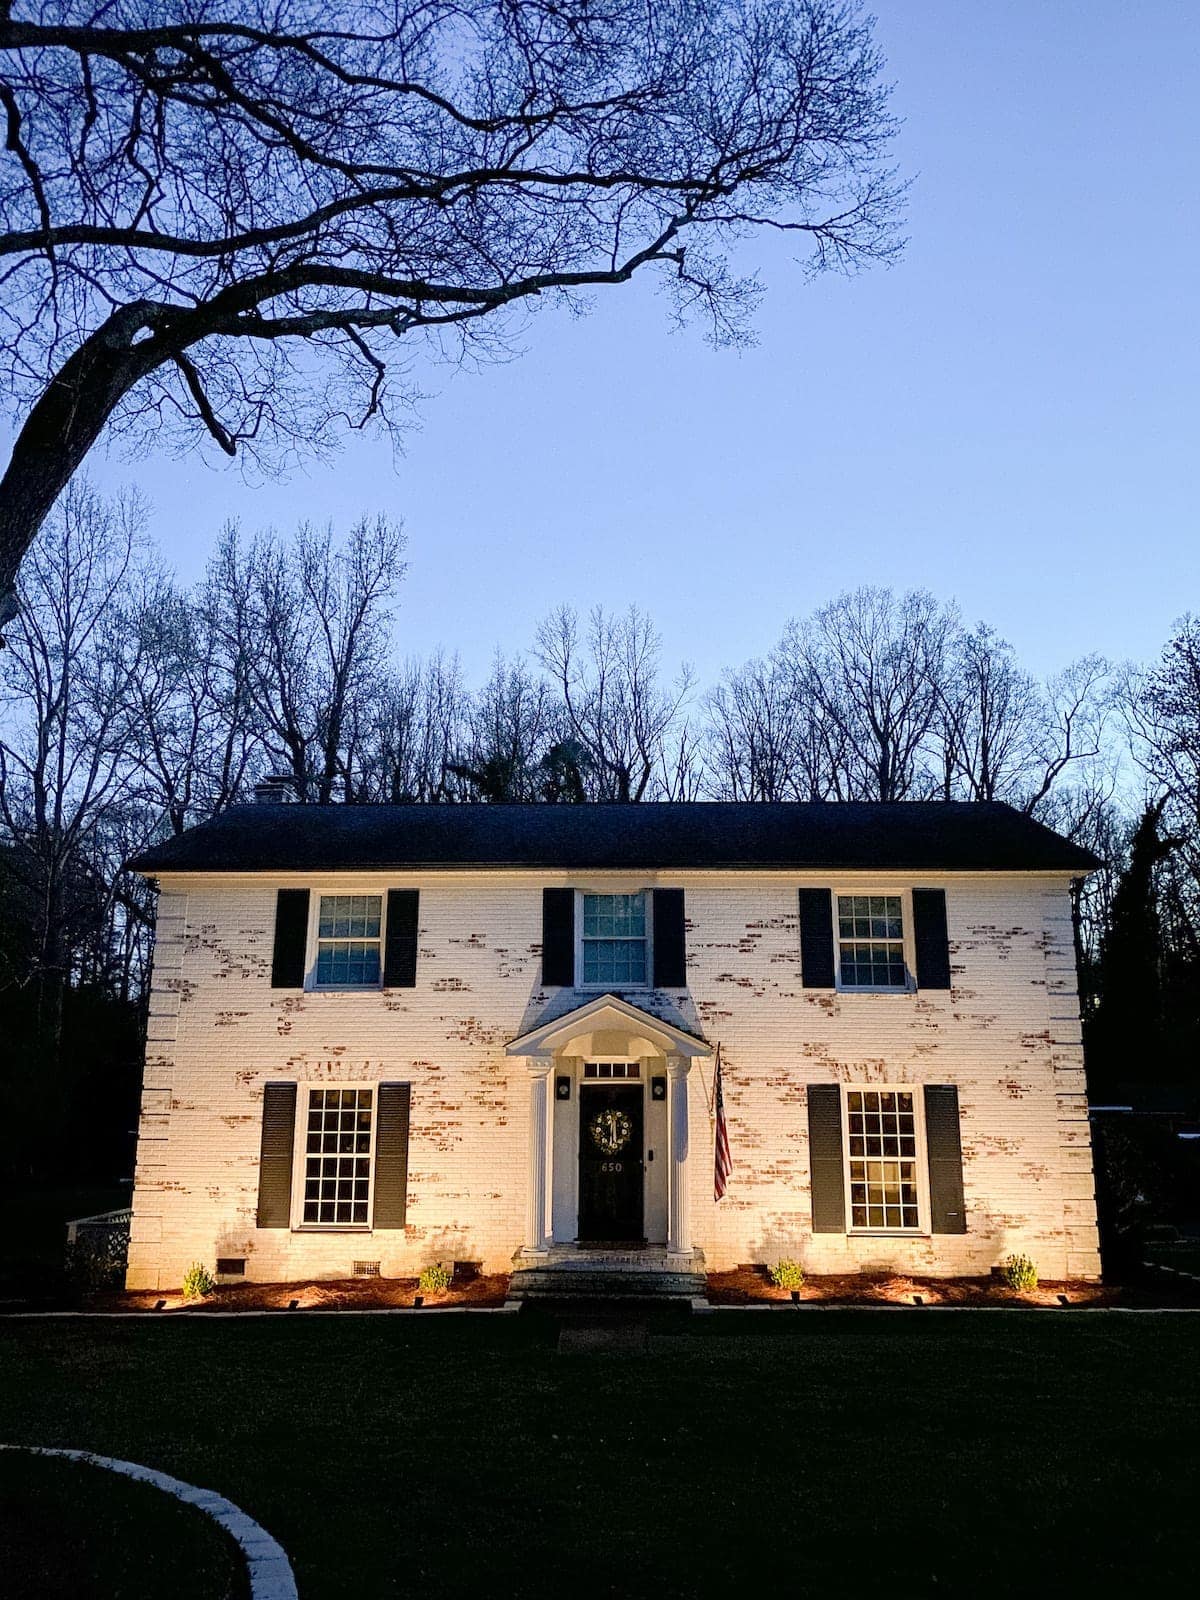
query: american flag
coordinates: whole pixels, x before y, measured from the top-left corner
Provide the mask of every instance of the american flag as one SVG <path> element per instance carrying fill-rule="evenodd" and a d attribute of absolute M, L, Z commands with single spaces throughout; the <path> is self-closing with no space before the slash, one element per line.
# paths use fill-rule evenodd
<path fill-rule="evenodd" d="M 720 1046 L 717 1045 L 714 1090 L 715 1139 L 714 1196 L 717 1202 L 724 1196 L 732 1169 L 732 1163 L 723 1094 Z"/>

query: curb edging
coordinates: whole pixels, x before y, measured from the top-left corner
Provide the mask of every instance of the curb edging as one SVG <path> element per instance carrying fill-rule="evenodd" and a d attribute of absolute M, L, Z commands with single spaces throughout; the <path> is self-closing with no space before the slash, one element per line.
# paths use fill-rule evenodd
<path fill-rule="evenodd" d="M 252 1600 L 299 1600 L 290 1560 L 282 1547 L 263 1527 L 230 1501 L 214 1491 L 199 1488 L 155 1469 L 88 1451 L 66 1448 L 16 1445 L 0 1443 L 0 1450 L 67 1459 L 103 1468 L 156 1487 L 181 1502 L 195 1507 L 223 1528 L 239 1548 L 246 1562 Z"/>

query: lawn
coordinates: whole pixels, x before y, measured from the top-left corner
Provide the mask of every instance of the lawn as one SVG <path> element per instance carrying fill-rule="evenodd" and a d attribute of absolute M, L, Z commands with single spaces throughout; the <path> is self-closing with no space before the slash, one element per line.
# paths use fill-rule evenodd
<path fill-rule="evenodd" d="M 459 1317 L 9 1322 L 0 1326 L 0 1440 L 81 1446 L 140 1461 L 228 1495 L 278 1537 L 292 1556 L 302 1597 L 411 1595 L 695 1595 L 750 1588 L 814 1595 L 1083 1593 L 1130 1584 L 1144 1591 L 1194 1580 L 1200 1374 L 1195 1317 L 1087 1313 L 777 1311 L 654 1324 L 644 1354 L 559 1354 L 557 1325 L 548 1318 Z"/>
<path fill-rule="evenodd" d="M 6 1600 L 118 1600 L 244 1600 L 250 1592 L 244 1562 L 235 1545 L 211 1519 L 151 1486 L 132 1481 L 95 1466 L 0 1451 L 0 1588 Z"/>

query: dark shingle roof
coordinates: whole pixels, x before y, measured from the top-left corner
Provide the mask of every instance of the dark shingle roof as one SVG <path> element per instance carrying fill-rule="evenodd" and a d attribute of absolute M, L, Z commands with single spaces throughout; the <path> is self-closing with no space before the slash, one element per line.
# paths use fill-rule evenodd
<path fill-rule="evenodd" d="M 215 819 L 151 848 L 132 863 L 143 874 L 177 871 L 318 871 L 485 867 L 519 867 L 576 870 L 666 870 L 736 868 L 979 871 L 1054 870 L 1078 875 L 1099 865 L 1092 854 L 1002 803 L 931 802 L 869 803 L 696 803 L 679 804 L 318 806 L 257 804 L 233 807 Z"/>

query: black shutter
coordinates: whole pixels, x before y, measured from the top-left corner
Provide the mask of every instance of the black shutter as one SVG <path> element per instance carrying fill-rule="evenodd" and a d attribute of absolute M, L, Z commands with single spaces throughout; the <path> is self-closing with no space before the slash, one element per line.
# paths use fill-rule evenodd
<path fill-rule="evenodd" d="M 273 988 L 304 988 L 309 909 L 309 889 L 279 889 L 277 894 L 271 984 Z"/>
<path fill-rule="evenodd" d="M 946 895 L 943 889 L 913 889 L 912 893 L 917 989 L 950 989 L 951 979 L 947 924 Z"/>
<path fill-rule="evenodd" d="M 833 988 L 835 984 L 832 895 L 831 890 L 824 888 L 800 888 L 799 893 L 799 909 L 802 975 L 802 985 L 806 988 Z"/>
<path fill-rule="evenodd" d="M 655 889 L 653 894 L 652 938 L 653 958 L 653 986 L 658 987 L 679 988 L 686 987 L 685 908 L 683 889 Z"/>
<path fill-rule="evenodd" d="M 542 980 L 545 985 L 572 986 L 575 981 L 574 967 L 575 949 L 574 917 L 575 891 L 569 888 L 544 888 L 543 893 L 543 925 Z"/>
<path fill-rule="evenodd" d="M 932 1232 L 940 1234 L 962 1234 L 967 1231 L 964 1202 L 959 1108 L 957 1087 L 953 1085 L 925 1085 L 924 1094 L 926 1143 L 927 1148 Z"/>
<path fill-rule="evenodd" d="M 406 1219 L 411 1085 L 404 1083 L 381 1083 L 377 1093 L 374 1211 L 373 1229 L 403 1229 Z"/>
<path fill-rule="evenodd" d="M 384 972 L 383 981 L 385 987 L 414 987 L 416 982 L 418 935 L 419 891 L 411 889 L 389 889 L 387 896 Z"/>
<path fill-rule="evenodd" d="M 273 1082 L 264 1086 L 260 1155 L 258 1202 L 256 1224 L 258 1228 L 289 1228 L 291 1221 L 291 1198 L 297 1086 L 294 1082 Z"/>
<path fill-rule="evenodd" d="M 840 1085 L 809 1084 L 807 1088 L 812 1229 L 813 1233 L 845 1233 L 845 1189 Z"/>

